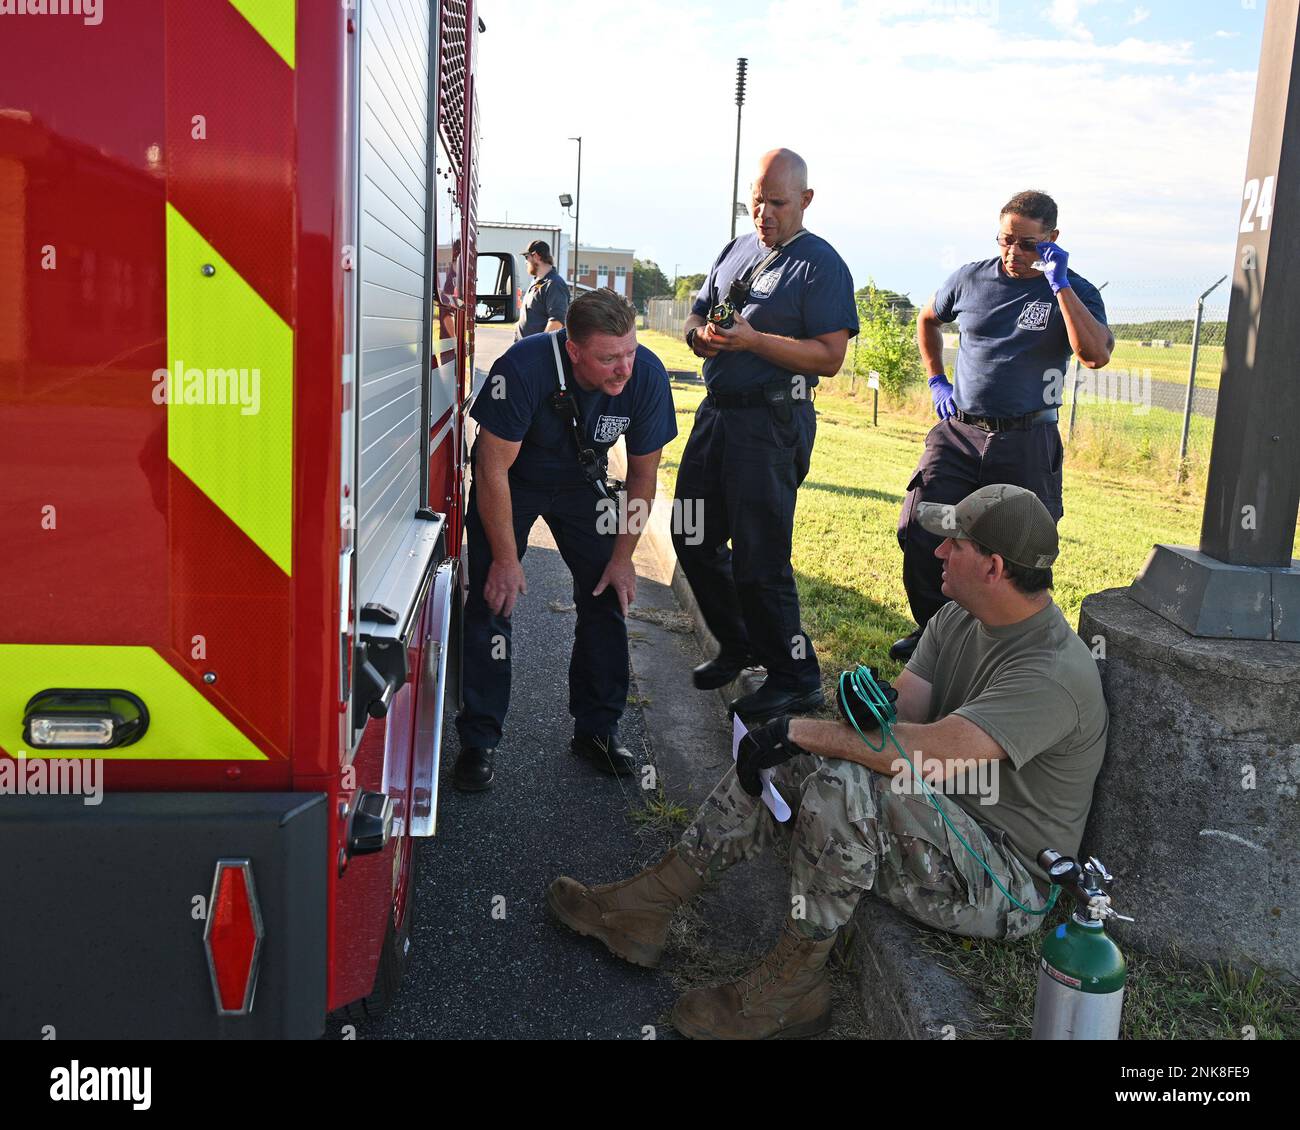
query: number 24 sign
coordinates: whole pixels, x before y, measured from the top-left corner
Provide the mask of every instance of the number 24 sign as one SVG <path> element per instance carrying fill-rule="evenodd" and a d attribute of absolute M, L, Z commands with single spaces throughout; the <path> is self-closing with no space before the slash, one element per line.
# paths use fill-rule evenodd
<path fill-rule="evenodd" d="M 1259 219 L 1259 231 L 1268 230 L 1273 208 L 1275 177 L 1271 175 L 1262 180 L 1255 178 L 1247 180 L 1242 198 L 1246 201 L 1239 232 L 1252 234 L 1255 230 L 1255 220 Z"/>

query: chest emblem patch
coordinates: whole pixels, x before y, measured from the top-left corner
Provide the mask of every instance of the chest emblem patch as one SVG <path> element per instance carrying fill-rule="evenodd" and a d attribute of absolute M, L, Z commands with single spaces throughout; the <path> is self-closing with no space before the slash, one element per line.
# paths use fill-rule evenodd
<path fill-rule="evenodd" d="M 1041 331 L 1047 328 L 1052 310 L 1052 303 L 1043 301 L 1029 301 L 1023 308 L 1018 318 L 1017 324 L 1018 328 Z"/>
<path fill-rule="evenodd" d="M 630 426 L 630 418 L 626 417 L 601 415 L 596 422 L 594 432 L 594 443 L 612 443 Z"/>
<path fill-rule="evenodd" d="M 782 271 L 781 266 L 765 271 L 754 280 L 750 288 L 750 293 L 755 297 L 766 297 L 772 294 L 780 278 Z"/>

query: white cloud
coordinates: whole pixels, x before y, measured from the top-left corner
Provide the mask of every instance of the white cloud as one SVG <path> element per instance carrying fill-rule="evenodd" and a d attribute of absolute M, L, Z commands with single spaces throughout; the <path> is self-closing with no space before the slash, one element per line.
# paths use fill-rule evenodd
<path fill-rule="evenodd" d="M 1218 39 L 1235 39 L 1240 37 L 1241 32 L 1223 30 L 1221 29 L 1213 32 L 1213 38 Z"/>
<path fill-rule="evenodd" d="M 1146 7 L 1139 5 L 1132 13 L 1128 21 L 1129 25 L 1134 26 L 1142 23 L 1148 20 L 1151 15 L 1151 11 Z"/>
<path fill-rule="evenodd" d="M 1091 39 L 1092 34 L 1081 19 L 1082 9 L 1095 5 L 1099 0 L 1052 0 L 1045 14 L 1049 22 L 1060 31 L 1074 38 Z"/>

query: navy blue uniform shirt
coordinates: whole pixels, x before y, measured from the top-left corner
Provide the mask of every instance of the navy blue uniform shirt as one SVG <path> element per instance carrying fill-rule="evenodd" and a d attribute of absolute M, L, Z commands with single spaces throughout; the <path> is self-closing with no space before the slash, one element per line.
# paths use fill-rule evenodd
<path fill-rule="evenodd" d="M 808 339 L 844 329 L 856 336 L 859 326 L 851 273 L 841 258 L 824 239 L 806 231 L 775 259 L 771 266 L 751 280 L 748 297 L 740 312 L 758 331 L 798 339 Z M 693 308 L 693 314 L 707 317 L 710 307 L 726 299 L 732 282 L 768 256 L 770 249 L 762 245 L 756 232 L 738 237 L 726 246 L 708 274 Z M 790 375 L 789 371 L 748 351 L 722 353 L 703 362 L 703 378 L 712 392 L 731 393 L 752 390 Z M 809 388 L 819 383 L 816 374 L 806 374 Z"/>
<path fill-rule="evenodd" d="M 497 359 L 469 415 L 499 439 L 523 443 L 510 472 L 510 480 L 526 487 L 590 487 L 579 465 L 572 434 L 571 414 L 554 409 L 551 398 L 558 388 L 551 339 L 557 337 L 565 369 L 565 384 L 578 401 L 588 445 L 597 452 L 605 452 L 623 435 L 629 456 L 645 455 L 658 450 L 678 434 L 669 380 L 662 362 L 645 346 L 638 346 L 631 377 L 618 396 L 581 389 L 575 381 L 565 347 L 567 330 L 554 335 L 543 333 L 519 341 Z"/>
<path fill-rule="evenodd" d="M 553 320 L 563 323 L 570 303 L 570 293 L 566 282 L 554 267 L 540 279 L 533 280 L 524 294 L 522 315 L 515 327 L 515 341 L 544 332 L 548 321 Z"/>
<path fill-rule="evenodd" d="M 1044 274 L 1031 279 L 1015 279 L 1006 274 L 999 258 L 967 264 L 949 276 L 933 298 L 934 313 L 942 322 L 960 321 L 960 339 L 954 379 L 954 401 L 963 411 L 982 416 L 1009 417 L 1025 415 L 1057 404 L 1062 380 L 1071 351 L 1063 315 Z M 1097 288 L 1076 273 L 1068 270 L 1070 284 L 1091 315 L 1106 325 L 1105 307 Z"/>

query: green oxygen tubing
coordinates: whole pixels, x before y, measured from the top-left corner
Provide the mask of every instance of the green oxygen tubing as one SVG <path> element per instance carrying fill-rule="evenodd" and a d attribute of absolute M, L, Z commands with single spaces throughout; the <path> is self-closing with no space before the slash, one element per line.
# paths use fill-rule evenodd
<path fill-rule="evenodd" d="M 1015 907 L 1030 915 L 1046 915 L 1055 905 L 1061 888 L 1055 884 L 1051 885 L 1047 902 L 1041 909 L 1034 909 L 1024 905 L 1009 892 L 983 858 L 971 846 L 952 823 L 915 764 L 899 744 L 893 732 L 893 725 L 897 720 L 897 713 L 893 705 L 877 682 L 871 669 L 860 665 L 856 670 L 843 672 L 840 676 L 839 695 L 842 711 L 864 743 L 875 752 L 885 752 L 887 742 L 891 742 L 911 768 L 926 795 L 949 829 L 967 851 L 982 867 L 995 885 Z M 847 690 L 852 690 L 858 700 L 865 704 L 875 719 L 882 736 L 880 746 L 874 745 L 863 730 L 853 712 Z"/>

